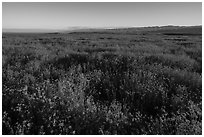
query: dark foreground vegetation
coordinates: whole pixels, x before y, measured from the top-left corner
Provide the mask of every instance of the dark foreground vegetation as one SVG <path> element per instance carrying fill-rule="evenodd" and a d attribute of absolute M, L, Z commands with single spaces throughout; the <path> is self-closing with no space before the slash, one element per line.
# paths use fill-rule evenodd
<path fill-rule="evenodd" d="M 201 28 L 182 28 L 180 32 L 177 28 L 175 34 L 171 27 L 166 30 L 161 28 L 146 28 L 142 30 L 135 31 L 130 29 L 117 31 L 89 32 L 78 32 L 67 34 L 3 34 L 2 47 L 3 51 L 2 70 L 2 133 L 5 134 L 202 134 L 202 41 Z"/>

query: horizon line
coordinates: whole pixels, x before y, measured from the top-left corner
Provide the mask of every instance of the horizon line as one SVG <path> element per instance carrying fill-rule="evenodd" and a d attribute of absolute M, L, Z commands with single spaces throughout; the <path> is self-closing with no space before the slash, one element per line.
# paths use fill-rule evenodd
<path fill-rule="evenodd" d="M 7 28 L 9 27 L 6 28 L 2 27 L 2 29 L 35 29 L 50 30 L 63 29 L 79 27 L 77 28 L 127 28 L 142 27 L 155 27 L 170 26 L 202 26 L 202 24 L 188 25 L 180 25 L 168 24 L 166 25 L 154 25 L 140 26 L 69 26 L 61 28 L 30 28 L 32 27 L 28 28 L 19 28 L 11 27 Z"/>
<path fill-rule="evenodd" d="M 202 24 L 196 25 L 175 25 L 169 24 L 167 25 L 160 25 L 144 26 L 123 26 L 107 27 L 100 27 L 78 26 L 71 26 L 64 28 L 55 28 L 57 29 L 49 28 L 2 28 L 2 33 L 33 33 L 33 32 L 36 33 L 40 32 L 41 33 L 45 32 L 46 33 L 52 33 L 54 30 L 54 32 L 59 31 L 60 34 L 60 31 L 69 31 L 90 29 L 121 29 L 136 28 L 140 28 L 157 27 L 170 27 L 168 26 L 177 27 L 189 27 L 198 26 L 202 26 Z M 25 31 L 27 32 L 22 32 Z M 12 31 L 13 29 L 13 32 Z"/>

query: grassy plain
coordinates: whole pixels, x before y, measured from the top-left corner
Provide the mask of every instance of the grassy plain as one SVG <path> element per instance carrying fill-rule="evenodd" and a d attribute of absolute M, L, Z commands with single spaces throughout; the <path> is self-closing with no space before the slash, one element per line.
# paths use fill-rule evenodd
<path fill-rule="evenodd" d="M 7 134 L 121 134 L 202 134 L 202 35 L 202 26 L 194 27 L 171 27 L 159 27 L 134 29 L 134 28 L 125 29 L 83 32 L 40 34 L 31 34 L 3 33 L 2 42 L 2 125 L 2 133 Z"/>

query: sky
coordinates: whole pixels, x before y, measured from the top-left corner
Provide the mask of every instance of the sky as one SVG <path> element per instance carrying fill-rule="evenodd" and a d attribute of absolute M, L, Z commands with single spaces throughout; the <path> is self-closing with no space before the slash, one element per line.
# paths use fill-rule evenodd
<path fill-rule="evenodd" d="M 196 25 L 202 25 L 202 2 L 194 2 L 196 3 L 188 2 L 181 3 L 175 2 L 165 2 L 163 3 L 155 2 L 149 3 L 151 2 L 141 3 L 142 2 L 124 3 L 120 2 L 114 3 L 106 2 L 108 3 L 92 3 L 88 2 L 84 3 L 78 2 L 79 3 L 61 2 L 52 3 L 46 2 L 33 2 L 35 3 L 30 2 L 26 3 L 20 2 L 16 3 L 12 2 L 2 2 L 2 25 L 3 29 L 55 29 L 65 29 L 71 27 L 77 26 L 88 27 L 132 27 L 153 26 L 176 25 L 183 25 L 187 26 Z"/>

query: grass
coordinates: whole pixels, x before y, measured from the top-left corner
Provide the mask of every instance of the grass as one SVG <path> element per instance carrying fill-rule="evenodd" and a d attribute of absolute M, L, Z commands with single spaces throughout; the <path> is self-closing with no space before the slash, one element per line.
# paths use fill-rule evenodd
<path fill-rule="evenodd" d="M 67 34 L 3 34 L 2 61 L 2 134 L 35 134 L 57 135 L 61 134 L 68 135 L 77 134 L 81 135 L 116 134 L 135 135 L 140 134 L 158 134 L 162 135 L 177 134 L 202 134 L 202 69 L 201 37 L 198 35 L 166 35 L 155 33 L 154 29 L 148 28 L 152 31 L 141 33 L 135 33 L 135 31 L 130 29 L 126 30 L 101 32 L 79 32 Z M 191 29 L 183 30 L 182 31 L 190 33 Z M 180 43 L 185 41 L 185 45 Z"/>

